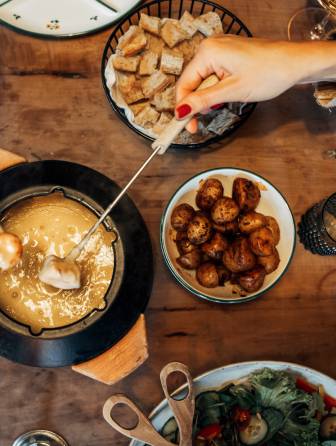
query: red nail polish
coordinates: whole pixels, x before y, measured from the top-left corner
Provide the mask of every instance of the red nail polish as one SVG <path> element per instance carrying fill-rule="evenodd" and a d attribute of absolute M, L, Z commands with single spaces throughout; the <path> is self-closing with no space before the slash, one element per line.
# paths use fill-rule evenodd
<path fill-rule="evenodd" d="M 176 112 L 179 119 L 183 118 L 190 114 L 192 110 L 190 106 L 191 105 L 186 104 L 182 104 L 176 108 Z"/>
<path fill-rule="evenodd" d="M 224 103 L 220 103 L 222 104 L 216 104 L 210 107 L 212 110 L 217 110 L 221 108 L 222 106 L 223 108 Z"/>

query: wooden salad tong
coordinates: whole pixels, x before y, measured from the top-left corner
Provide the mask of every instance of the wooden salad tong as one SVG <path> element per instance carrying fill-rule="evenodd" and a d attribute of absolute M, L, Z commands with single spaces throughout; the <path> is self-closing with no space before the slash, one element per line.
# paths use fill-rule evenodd
<path fill-rule="evenodd" d="M 192 436 L 193 420 L 195 408 L 195 399 L 192 378 L 188 368 L 183 363 L 173 362 L 166 365 L 162 370 L 160 374 L 161 383 L 165 396 L 172 411 L 178 426 L 179 432 L 179 446 L 192 446 Z M 115 430 L 132 439 L 140 441 L 152 446 L 175 446 L 165 439 L 157 432 L 148 419 L 137 406 L 136 404 L 123 394 L 117 394 L 110 397 L 105 403 L 103 409 L 103 414 L 104 418 Z M 188 394 L 181 399 L 175 399 L 170 396 L 167 385 L 167 378 L 174 372 L 180 372 L 186 376 Z M 133 428 L 128 429 L 123 427 L 113 418 L 112 410 L 117 404 L 126 405 L 138 417 L 138 424 Z"/>

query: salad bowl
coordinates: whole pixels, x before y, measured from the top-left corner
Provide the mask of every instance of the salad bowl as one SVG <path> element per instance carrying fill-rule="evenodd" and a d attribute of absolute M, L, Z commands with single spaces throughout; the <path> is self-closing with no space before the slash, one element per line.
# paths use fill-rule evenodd
<path fill-rule="evenodd" d="M 231 384 L 240 384 L 245 378 L 254 373 L 259 373 L 264 369 L 268 369 L 268 372 L 288 372 L 294 376 L 300 393 L 310 395 L 315 391 L 324 396 L 325 405 L 333 412 L 331 408 L 336 402 L 336 381 L 330 377 L 311 368 L 301 365 L 288 362 L 266 361 L 254 361 L 252 362 L 245 362 L 228 365 L 209 371 L 199 376 L 194 379 L 194 389 L 196 397 L 196 408 L 197 406 L 197 400 L 201 395 L 210 394 L 214 391 L 225 388 Z M 153 410 L 149 417 L 154 427 L 159 431 L 166 427 L 171 419 L 172 415 L 166 399 Z M 332 439 L 328 440 L 316 440 L 315 442 L 310 439 L 304 440 L 296 445 L 305 446 L 336 446 L 336 441 Z M 291 399 L 290 390 L 280 388 L 276 396 L 273 400 L 279 401 L 287 397 L 286 392 Z M 176 390 L 176 399 L 183 395 L 186 386 L 185 385 Z M 133 440 L 129 446 L 143 446 L 143 443 Z M 261 441 L 255 442 L 247 442 L 245 443 L 238 442 L 235 444 L 266 444 Z M 289 446 L 293 444 L 284 442 L 283 445 Z M 272 398 L 269 398 L 271 407 L 272 402 Z M 218 445 L 225 444 L 219 441 Z M 333 419 L 333 414 L 328 416 Z M 279 443 L 268 443 L 274 445 Z M 304 438 L 305 434 L 301 437 Z"/>

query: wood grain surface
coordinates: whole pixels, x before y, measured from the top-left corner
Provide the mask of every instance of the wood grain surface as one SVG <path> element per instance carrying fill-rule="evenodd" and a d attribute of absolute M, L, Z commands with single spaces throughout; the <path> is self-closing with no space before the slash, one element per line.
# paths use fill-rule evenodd
<path fill-rule="evenodd" d="M 122 382 L 112 387 L 93 381 L 66 368 L 49 370 L 29 368 L 0 359 L 0 446 L 9 446 L 18 434 L 34 428 L 47 428 L 63 434 L 72 446 L 125 446 L 129 441 L 113 431 L 102 418 L 102 404 L 113 392 L 125 392 L 149 412 L 162 398 L 158 373 L 164 364 L 174 360 L 188 363 L 194 375 L 224 364 L 255 359 L 269 359 L 294 361 L 316 368 L 336 378 L 336 357 L 334 353 L 336 290 L 336 259 L 313 256 L 298 243 L 292 264 L 281 282 L 258 301 L 238 306 L 221 306 L 198 300 L 179 287 L 163 263 L 159 245 L 159 225 L 161 213 L 168 199 L 180 184 L 196 173 L 213 167 L 230 166 L 250 169 L 265 177 L 277 186 L 287 198 L 297 221 L 309 206 L 335 191 L 336 160 L 330 152 L 336 149 L 335 136 L 336 115 L 316 105 L 312 97 L 312 86 L 292 90 L 276 99 L 259 105 L 250 119 L 233 137 L 217 145 L 201 151 L 169 151 L 151 164 L 130 191 L 130 195 L 140 210 L 148 226 L 153 241 L 155 261 L 155 279 L 153 292 L 146 316 L 149 340 L 150 357 L 144 365 Z M 121 123 L 110 108 L 102 90 L 99 70 L 102 52 L 110 30 L 85 38 L 58 42 L 34 39 L 17 34 L 2 27 L 0 31 L 0 146 L 30 159 L 64 159 L 85 164 L 98 170 L 123 185 L 149 153 L 149 145 Z M 304 0 L 226 0 L 220 2 L 239 16 L 257 37 L 286 38 L 287 22 L 292 13 L 306 4 Z"/>

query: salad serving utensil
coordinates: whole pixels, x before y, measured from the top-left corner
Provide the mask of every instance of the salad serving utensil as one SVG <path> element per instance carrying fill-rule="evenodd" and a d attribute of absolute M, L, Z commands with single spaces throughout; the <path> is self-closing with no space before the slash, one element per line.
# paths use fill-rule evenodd
<path fill-rule="evenodd" d="M 99 226 L 105 219 L 125 194 L 129 188 L 153 159 L 158 154 L 164 154 L 176 137 L 185 127 L 193 117 L 193 113 L 186 118 L 181 120 L 172 119 L 164 130 L 157 139 L 153 142 L 152 146 L 153 152 L 138 170 L 114 200 L 106 209 L 95 224 L 84 237 L 72 250 L 66 257 L 62 258 L 52 255 L 47 256 L 43 264 L 39 274 L 40 281 L 60 289 L 77 289 L 81 287 L 80 270 L 76 260 L 88 242 L 92 234 L 97 230 Z M 216 75 L 214 74 L 204 80 L 196 90 L 204 89 L 213 86 L 219 81 Z"/>
<path fill-rule="evenodd" d="M 173 362 L 166 365 L 162 370 L 160 374 L 161 385 L 168 403 L 177 423 L 180 437 L 179 442 L 179 446 L 192 446 L 192 436 L 193 420 L 195 408 L 195 399 L 193 387 L 193 381 L 189 370 L 186 365 L 177 362 Z M 173 446 L 173 444 L 165 439 L 157 432 L 148 419 L 133 401 L 123 394 L 117 394 L 110 397 L 105 403 L 103 409 L 103 415 L 105 420 L 116 430 L 129 438 L 137 440 L 153 446 Z M 180 372 L 186 377 L 187 383 L 187 394 L 180 399 L 174 399 L 169 393 L 167 383 L 168 376 L 174 372 Z M 135 427 L 128 429 L 121 426 L 113 417 L 112 410 L 117 404 L 126 405 L 137 417 L 138 421 Z"/>

